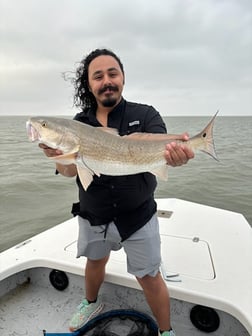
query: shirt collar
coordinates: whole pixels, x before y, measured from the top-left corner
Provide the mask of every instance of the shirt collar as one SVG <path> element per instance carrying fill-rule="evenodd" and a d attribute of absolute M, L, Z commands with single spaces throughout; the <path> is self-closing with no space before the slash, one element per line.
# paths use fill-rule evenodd
<path fill-rule="evenodd" d="M 126 102 L 123 97 L 121 100 L 109 114 L 108 117 L 108 127 L 116 127 L 120 126 L 117 124 L 120 123 L 122 116 L 124 112 L 124 109 Z M 96 111 L 92 109 L 90 109 L 88 113 L 89 120 L 91 125 L 96 126 L 101 126 L 99 122 L 96 117 Z"/>

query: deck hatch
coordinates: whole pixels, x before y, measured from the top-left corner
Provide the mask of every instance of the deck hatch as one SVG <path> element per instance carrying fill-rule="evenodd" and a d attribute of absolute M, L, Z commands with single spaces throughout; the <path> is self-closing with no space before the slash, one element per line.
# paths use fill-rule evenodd
<path fill-rule="evenodd" d="M 212 260 L 209 246 L 207 242 L 202 240 L 198 237 L 194 237 L 190 238 L 186 237 L 165 235 L 161 234 L 161 250 L 163 262 L 165 268 L 167 272 L 172 272 L 191 277 L 206 280 L 212 280 L 215 278 L 215 274 Z"/>

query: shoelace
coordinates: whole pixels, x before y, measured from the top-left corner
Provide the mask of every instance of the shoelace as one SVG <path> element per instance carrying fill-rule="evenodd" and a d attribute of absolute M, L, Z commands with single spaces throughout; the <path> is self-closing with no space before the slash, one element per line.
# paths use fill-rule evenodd
<path fill-rule="evenodd" d="M 89 305 L 88 301 L 85 299 L 79 304 L 78 309 L 79 310 L 81 310 Z"/>

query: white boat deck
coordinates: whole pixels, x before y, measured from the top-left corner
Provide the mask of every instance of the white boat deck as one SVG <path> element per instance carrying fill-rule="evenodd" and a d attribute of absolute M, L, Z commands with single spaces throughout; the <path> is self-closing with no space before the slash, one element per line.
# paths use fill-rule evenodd
<path fill-rule="evenodd" d="M 250 226 L 241 214 L 214 208 L 176 199 L 157 199 L 158 203 L 163 263 L 166 272 L 173 273 L 179 273 L 179 282 L 167 282 L 172 298 L 207 306 L 223 311 L 235 317 L 248 331 L 252 336 L 252 265 L 251 261 L 252 243 L 252 231 Z M 0 254 L 0 264 L 1 268 L 0 281 L 23 270 L 39 267 L 58 269 L 74 274 L 83 275 L 84 258 L 75 259 L 78 225 L 75 217 L 22 243 Z M 106 282 L 133 288 L 139 288 L 135 278 L 127 273 L 124 251 L 113 252 L 107 267 Z"/>

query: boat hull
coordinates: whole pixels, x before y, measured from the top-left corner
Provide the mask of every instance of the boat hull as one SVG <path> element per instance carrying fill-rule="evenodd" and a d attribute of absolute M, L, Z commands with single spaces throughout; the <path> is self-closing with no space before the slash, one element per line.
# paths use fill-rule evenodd
<path fill-rule="evenodd" d="M 169 289 L 171 300 L 171 312 L 172 324 L 180 335 L 198 336 L 206 333 L 197 329 L 191 322 L 190 316 L 192 308 L 196 305 L 213 308 L 219 316 L 220 327 L 210 334 L 214 336 L 245 336 L 252 335 L 252 292 L 251 288 L 252 278 L 251 258 L 252 232 L 250 225 L 242 215 L 234 212 L 176 199 L 157 199 L 161 241 L 162 265 L 160 269 Z M 49 332 L 67 332 L 69 320 L 75 309 L 84 296 L 84 281 L 85 258 L 76 258 L 76 241 L 78 233 L 78 221 L 75 217 L 35 236 L 1 253 L 0 258 L 1 271 L 0 276 L 0 292 L 1 336 L 18 335 L 16 331 L 26 327 L 20 335 L 41 335 L 41 330 L 45 329 Z M 108 309 L 132 308 L 142 310 L 150 314 L 138 282 L 127 272 L 125 252 L 122 250 L 111 253 L 106 269 L 105 283 L 101 291 Z M 53 269 L 66 272 L 70 284 L 62 291 L 57 290 L 50 284 L 49 275 Z"/>

